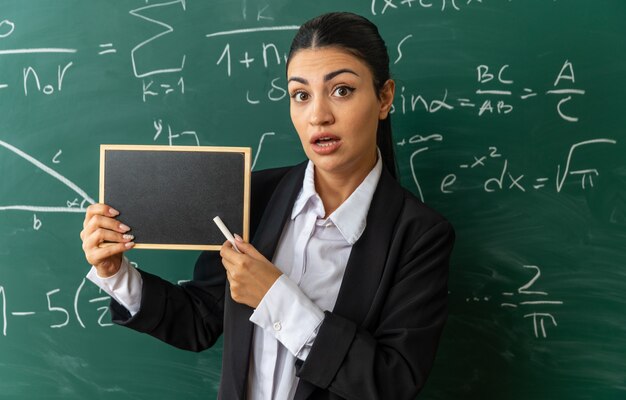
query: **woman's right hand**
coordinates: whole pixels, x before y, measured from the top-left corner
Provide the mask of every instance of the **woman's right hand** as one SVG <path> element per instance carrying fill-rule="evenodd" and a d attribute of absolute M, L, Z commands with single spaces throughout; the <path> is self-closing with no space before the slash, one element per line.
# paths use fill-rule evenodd
<path fill-rule="evenodd" d="M 130 249 L 134 246 L 133 235 L 129 234 L 130 228 L 114 218 L 119 215 L 118 211 L 105 204 L 91 204 L 87 209 L 83 225 L 83 229 L 80 234 L 83 243 L 82 246 L 87 261 L 97 269 L 97 272 L 100 277 L 109 277 L 115 274 L 120 268 L 122 257 L 122 253 Z M 106 241 L 106 245 L 101 245 Z"/>

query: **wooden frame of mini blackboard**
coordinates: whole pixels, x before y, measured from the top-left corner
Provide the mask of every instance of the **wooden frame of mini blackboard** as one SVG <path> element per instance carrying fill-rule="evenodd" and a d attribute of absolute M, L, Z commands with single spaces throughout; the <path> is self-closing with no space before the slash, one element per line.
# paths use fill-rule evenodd
<path fill-rule="evenodd" d="M 105 203 L 108 199 L 104 188 L 109 186 L 109 192 L 113 191 L 110 186 L 111 182 L 104 182 L 107 175 L 106 166 L 106 157 L 117 152 L 141 152 L 136 154 L 149 157 L 152 155 L 177 154 L 184 158 L 186 154 L 197 158 L 206 155 L 205 159 L 216 156 L 229 154 L 233 155 L 240 154 L 241 158 L 237 157 L 237 167 L 243 172 L 237 182 L 242 190 L 238 190 L 236 199 L 231 197 L 225 200 L 231 204 L 236 201 L 241 203 L 241 225 L 234 226 L 228 218 L 218 212 L 210 218 L 203 218 L 201 223 L 205 223 L 206 229 L 211 231 L 215 240 L 205 243 L 178 243 L 178 240 L 151 242 L 143 242 L 140 235 L 136 235 L 134 248 L 139 249 L 207 250 L 219 251 L 225 239 L 213 221 L 213 217 L 219 215 L 233 233 L 240 233 L 245 241 L 249 241 L 249 215 L 251 164 L 251 149 L 247 147 L 180 146 L 140 145 L 120 145 L 102 144 L 100 148 L 100 176 L 99 199 L 100 203 Z M 134 168 L 132 157 L 125 166 L 118 165 L 114 168 L 122 168 L 128 172 L 128 176 L 135 175 L 140 168 Z M 120 212 L 119 220 L 124 223 L 127 216 L 123 202 L 119 204 L 108 204 Z M 194 211 L 202 206 L 198 204 L 187 204 Z M 194 182 L 194 187 L 203 187 L 201 182 Z M 233 182 L 229 181 L 230 185 L 219 188 L 233 187 Z M 160 198 L 160 193 L 153 193 L 155 198 Z M 129 224 L 131 228 L 130 233 L 134 234 L 133 226 Z M 177 207 L 182 207 L 186 205 L 181 202 Z M 134 176 L 134 181 L 142 177 Z M 168 225 L 164 224 L 163 229 L 167 229 Z M 110 170 L 115 169 L 109 165 Z"/>

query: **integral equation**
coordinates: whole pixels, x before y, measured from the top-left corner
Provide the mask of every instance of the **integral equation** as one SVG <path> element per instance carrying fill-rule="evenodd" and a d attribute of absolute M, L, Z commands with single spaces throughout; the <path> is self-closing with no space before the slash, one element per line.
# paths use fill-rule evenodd
<path fill-rule="evenodd" d="M 575 157 L 584 149 L 618 144 L 616 140 L 609 138 L 595 138 L 589 140 L 578 142 L 571 145 L 562 163 L 557 164 L 552 173 L 540 176 L 528 176 L 517 168 L 496 146 L 488 146 L 482 153 L 473 155 L 462 161 L 441 179 L 438 191 L 444 194 L 453 194 L 465 186 L 461 184 L 463 179 L 483 179 L 480 188 L 485 192 L 490 193 L 502 191 L 511 191 L 524 192 L 542 190 L 551 187 L 560 194 L 566 182 L 571 181 L 577 182 L 584 191 L 594 187 L 594 178 L 600 176 L 600 171 L 582 157 Z M 424 200 L 424 193 L 418 176 L 419 164 L 419 157 L 431 149 L 429 142 L 434 143 L 443 141 L 443 135 L 435 134 L 427 136 L 415 135 L 408 140 L 404 139 L 397 146 L 414 145 L 422 146 L 411 153 L 409 160 L 413 181 L 422 200 Z M 496 173 L 486 175 L 478 172 L 493 166 L 496 168 Z"/>

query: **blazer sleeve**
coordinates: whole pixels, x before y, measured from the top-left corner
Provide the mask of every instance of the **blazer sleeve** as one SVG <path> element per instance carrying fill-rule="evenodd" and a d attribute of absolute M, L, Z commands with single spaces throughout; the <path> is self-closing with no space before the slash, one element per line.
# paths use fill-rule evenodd
<path fill-rule="evenodd" d="M 187 350 L 200 351 L 212 346 L 222 333 L 225 286 L 226 277 L 218 252 L 203 252 L 196 262 L 193 280 L 178 286 L 159 277 L 141 270 L 143 282 L 140 311 L 132 317 L 125 308 L 113 300 L 111 303 L 112 319 L 114 323 L 145 333 L 176 347 Z"/>
<path fill-rule="evenodd" d="M 447 315 L 447 288 L 449 260 L 454 241 L 454 230 L 448 222 L 444 221 L 436 224 L 407 246 L 399 257 L 399 262 L 382 307 L 378 321 L 372 329 L 361 328 L 351 320 L 327 311 L 308 358 L 297 367 L 297 375 L 302 379 L 347 399 L 413 399 L 423 386 L 433 363 L 438 343 Z"/>

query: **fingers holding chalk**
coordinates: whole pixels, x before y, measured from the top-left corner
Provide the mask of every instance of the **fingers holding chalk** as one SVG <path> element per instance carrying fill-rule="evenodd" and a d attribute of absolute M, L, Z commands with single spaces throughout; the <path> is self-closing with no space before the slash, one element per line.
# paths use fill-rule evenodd
<path fill-rule="evenodd" d="M 239 253 L 241 253 L 237 247 L 235 238 L 225 225 L 219 216 L 216 216 L 213 220 L 223 234 L 226 238 L 233 246 L 234 249 Z"/>

